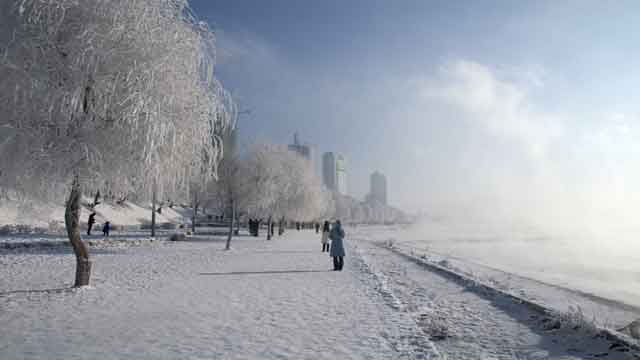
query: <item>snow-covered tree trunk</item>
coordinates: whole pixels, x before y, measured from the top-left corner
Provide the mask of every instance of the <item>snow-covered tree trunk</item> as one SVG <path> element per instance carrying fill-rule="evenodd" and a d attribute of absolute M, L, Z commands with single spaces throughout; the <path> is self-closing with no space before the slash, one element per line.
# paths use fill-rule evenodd
<path fill-rule="evenodd" d="M 65 224 L 68 236 L 76 257 L 76 270 L 74 286 L 76 287 L 89 285 L 91 270 L 91 263 L 87 246 L 81 239 L 79 222 L 81 209 L 80 205 L 81 193 L 81 188 L 78 175 L 76 175 L 73 180 L 69 197 L 66 204 L 65 215 Z"/>

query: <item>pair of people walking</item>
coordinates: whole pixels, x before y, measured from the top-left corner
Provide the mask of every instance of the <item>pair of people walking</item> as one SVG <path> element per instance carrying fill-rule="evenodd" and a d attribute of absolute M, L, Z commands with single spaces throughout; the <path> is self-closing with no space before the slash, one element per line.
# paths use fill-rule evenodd
<path fill-rule="evenodd" d="M 326 250 L 333 259 L 334 271 L 342 271 L 344 264 L 344 259 L 345 253 L 343 241 L 345 236 L 345 233 L 341 225 L 340 219 L 336 221 L 330 229 L 329 222 L 325 220 L 321 239 L 323 247 L 322 252 Z M 329 240 L 331 240 L 331 244 L 329 246 Z"/>

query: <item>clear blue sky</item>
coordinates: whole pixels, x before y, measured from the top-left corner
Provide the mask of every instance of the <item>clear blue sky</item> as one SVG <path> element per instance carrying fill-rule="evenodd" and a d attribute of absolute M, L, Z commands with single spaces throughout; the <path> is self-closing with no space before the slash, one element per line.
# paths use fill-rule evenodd
<path fill-rule="evenodd" d="M 461 1 L 295 0 L 257 1 L 239 0 L 191 0 L 193 11 L 215 29 L 218 37 L 218 75 L 245 108 L 253 109 L 250 117 L 243 118 L 240 125 L 244 138 L 286 143 L 297 130 L 302 139 L 316 145 L 318 151 L 340 151 L 349 158 L 349 186 L 355 196 L 363 196 L 368 190 L 368 175 L 377 168 L 388 176 L 390 202 L 406 209 L 482 208 L 487 204 L 498 204 L 498 211 L 509 212 L 523 204 L 548 214 L 544 199 L 555 198 L 597 213 L 631 214 L 640 204 L 635 200 L 640 177 L 636 169 L 640 163 L 638 80 L 640 3 L 633 1 Z"/>

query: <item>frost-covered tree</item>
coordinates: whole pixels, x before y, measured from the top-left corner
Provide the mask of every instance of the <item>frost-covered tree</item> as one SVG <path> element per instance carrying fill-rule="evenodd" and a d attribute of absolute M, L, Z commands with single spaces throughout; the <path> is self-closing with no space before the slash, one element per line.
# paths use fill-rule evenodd
<path fill-rule="evenodd" d="M 279 182 L 277 178 L 279 171 L 279 162 L 278 155 L 283 151 L 275 145 L 267 144 L 253 144 L 241 164 L 242 194 L 241 202 L 245 212 L 250 219 L 263 219 L 272 215 L 273 209 L 277 205 L 278 189 Z"/>
<path fill-rule="evenodd" d="M 221 151 L 221 139 L 215 136 L 217 128 L 227 126 L 226 117 L 215 116 L 224 112 L 224 93 L 213 74 L 215 44 L 213 34 L 192 16 L 185 0 L 0 0 L 0 126 L 13 129 L 14 133 L 9 140 L 5 140 L 0 155 L 0 187 L 59 200 L 66 198 L 65 224 L 77 259 L 76 286 L 88 285 L 91 265 L 87 248 L 81 239 L 79 230 L 80 200 L 83 190 L 102 190 L 106 193 L 124 193 L 149 194 L 155 178 L 161 197 L 186 198 L 194 179 L 205 181 L 214 175 Z"/>
<path fill-rule="evenodd" d="M 243 181 L 240 169 L 241 165 L 237 147 L 236 129 L 225 129 L 220 135 L 223 139 L 224 147 L 223 157 L 220 162 L 218 169 L 218 175 L 216 179 L 210 183 L 209 190 L 209 203 L 221 213 L 229 220 L 229 225 L 225 250 L 230 249 L 234 226 L 237 225 L 238 209 L 242 201 Z"/>
<path fill-rule="evenodd" d="M 327 193 L 323 191 L 318 178 L 314 175 L 310 163 L 297 154 L 281 146 L 265 144 L 259 144 L 251 148 L 243 163 L 244 194 L 242 201 L 250 217 L 266 219 L 268 228 L 267 239 L 271 238 L 271 224 L 276 219 L 286 218 L 300 220 L 315 220 L 325 213 L 328 202 Z"/>

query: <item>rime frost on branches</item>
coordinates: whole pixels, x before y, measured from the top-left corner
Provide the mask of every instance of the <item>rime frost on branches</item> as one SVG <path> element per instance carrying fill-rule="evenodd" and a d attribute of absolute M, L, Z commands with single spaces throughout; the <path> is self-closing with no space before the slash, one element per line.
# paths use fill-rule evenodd
<path fill-rule="evenodd" d="M 258 144 L 251 148 L 248 155 L 242 164 L 243 194 L 241 205 L 249 216 L 255 218 L 277 218 L 284 217 L 289 219 L 306 220 L 312 220 L 318 218 L 326 212 L 327 202 L 327 195 L 323 190 L 319 180 L 314 175 L 309 163 L 303 158 L 281 146 L 266 144 Z"/>
<path fill-rule="evenodd" d="M 192 16 L 185 0 L 57 0 L 0 0 L 0 114 L 0 127 L 12 128 L 14 134 L 3 145 L 0 155 L 0 187 L 45 194 L 61 200 L 66 193 L 73 172 L 77 172 L 85 188 L 132 192 L 147 198 L 154 177 L 165 197 L 185 197 L 193 180 L 204 182 L 214 175 L 221 153 L 220 128 L 232 126 L 233 110 L 228 96 L 214 77 L 215 44 L 213 34 Z"/>

